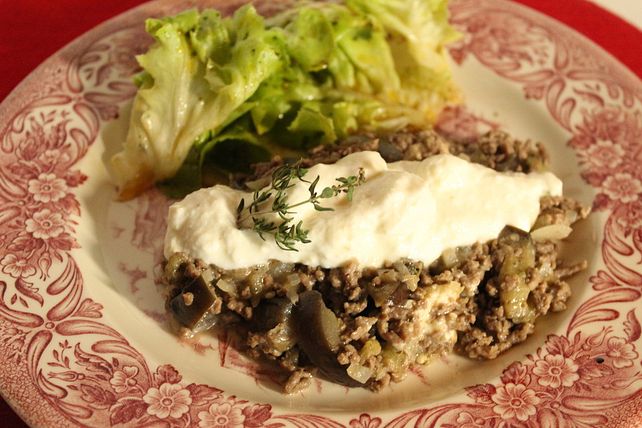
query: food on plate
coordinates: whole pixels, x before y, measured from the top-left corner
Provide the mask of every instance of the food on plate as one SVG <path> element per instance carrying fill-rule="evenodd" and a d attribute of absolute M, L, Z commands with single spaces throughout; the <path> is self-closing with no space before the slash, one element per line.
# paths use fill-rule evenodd
<path fill-rule="evenodd" d="M 559 242 L 570 234 L 572 224 L 588 215 L 588 209 L 562 195 L 562 182 L 546 170 L 547 156 L 542 146 L 495 131 L 466 142 L 451 140 L 433 131 L 402 131 L 348 136 L 338 144 L 318 146 L 296 163 L 278 156 L 267 162 L 254 165 L 253 172 L 236 177 L 235 188 L 220 185 L 194 192 L 170 208 L 165 248 L 164 280 L 168 288 L 167 306 L 182 334 L 188 337 L 215 327 L 227 330 L 250 356 L 278 365 L 287 375 L 282 387 L 288 393 L 306 388 L 313 374 L 341 384 L 378 390 L 405 377 L 411 368 L 454 350 L 474 358 L 492 358 L 532 334 L 536 320 L 549 312 L 564 310 L 571 291 L 565 279 L 586 267 L 584 262 L 569 263 L 559 259 Z"/>
<path fill-rule="evenodd" d="M 112 158 L 112 171 L 122 199 L 129 199 L 155 183 L 171 197 L 185 197 L 169 208 L 163 280 L 168 290 L 167 306 L 182 335 L 189 337 L 213 328 L 225 329 L 250 356 L 271 361 L 286 374 L 283 386 L 286 393 L 305 389 L 314 373 L 337 383 L 377 390 L 402 379 L 415 364 L 424 364 L 455 349 L 474 358 L 493 358 L 532 333 L 536 319 L 551 311 L 563 310 L 571 291 L 564 279 L 585 267 L 582 263 L 568 264 L 558 260 L 559 242 L 571 233 L 571 225 L 589 213 L 581 204 L 562 196 L 562 181 L 546 170 L 547 156 L 542 146 L 494 131 L 472 142 L 455 141 L 428 130 L 443 107 L 460 99 L 449 70 L 445 46 L 459 35 L 449 26 L 446 0 L 346 0 L 334 2 L 303 2 L 264 18 L 249 4 L 225 18 L 215 10 L 187 11 L 172 17 L 146 20 L 146 30 L 155 40 L 147 52 L 137 58 L 143 70 L 135 79 L 138 88 L 123 149 Z M 206 186 L 221 172 L 232 175 L 231 185 Z"/>
<path fill-rule="evenodd" d="M 538 215 L 541 196 L 561 196 L 561 182 L 552 173 L 504 174 L 449 154 L 438 154 L 419 161 L 402 161 L 387 163 L 377 151 L 363 151 L 350 154 L 332 164 L 316 164 L 305 171 L 297 167 L 287 169 L 293 178 L 283 181 L 281 167 L 275 170 L 268 185 L 254 192 L 234 189 L 224 185 L 218 185 L 193 192 L 170 207 L 164 253 L 184 252 L 225 269 L 245 268 L 266 263 L 275 256 L 283 262 L 335 268 L 352 260 L 364 266 L 378 266 L 389 260 L 408 258 L 428 264 L 449 248 L 495 238 L 507 223 L 528 231 Z M 329 189 L 329 196 L 336 196 L 331 187 L 336 179 L 357 182 L 357 174 L 363 177 L 359 186 L 350 188 L 351 197 L 333 197 L 317 202 L 318 189 Z M 288 247 L 278 233 L 286 234 L 296 224 L 306 237 L 302 245 Z M 265 224 L 271 224 L 277 240 L 265 239 Z M 282 188 L 282 192 L 273 192 L 274 188 Z"/>
<path fill-rule="evenodd" d="M 146 20 L 146 30 L 155 39 L 148 51 L 136 58 L 143 70 L 136 78 L 138 91 L 133 103 L 128 133 L 122 150 L 111 159 L 112 173 L 122 199 L 133 197 L 156 182 L 171 196 L 182 196 L 201 187 L 212 170 L 234 171 L 247 169 L 250 163 L 268 160 L 272 152 L 289 150 L 301 152 L 321 143 L 328 144 L 359 130 L 395 130 L 409 125 L 424 127 L 430 125 L 443 106 L 460 98 L 451 77 L 444 46 L 458 36 L 447 21 L 447 2 L 443 0 L 347 0 L 339 2 L 302 3 L 270 17 L 261 17 L 251 5 L 241 7 L 231 17 L 222 17 L 216 10 L 188 11 L 172 17 Z"/>

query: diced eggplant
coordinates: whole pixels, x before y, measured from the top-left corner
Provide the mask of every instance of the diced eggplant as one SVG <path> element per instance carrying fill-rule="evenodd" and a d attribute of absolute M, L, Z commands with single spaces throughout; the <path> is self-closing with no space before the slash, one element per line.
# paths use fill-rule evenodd
<path fill-rule="evenodd" d="M 530 173 L 531 172 L 543 172 L 547 170 L 547 163 L 546 159 L 541 156 L 537 155 L 529 155 L 526 160 L 526 164 L 527 168 L 524 172 Z"/>
<path fill-rule="evenodd" d="M 470 247 L 456 247 L 447 249 L 441 254 L 441 256 L 432 263 L 429 268 L 432 275 L 438 275 L 446 270 L 454 268 L 455 266 L 463 260 L 465 260 L 469 257 L 470 253 Z"/>
<path fill-rule="evenodd" d="M 500 293 L 500 301 L 504 309 L 506 317 L 516 323 L 520 323 L 533 321 L 536 315 L 535 310 L 531 305 L 528 299 L 531 290 L 525 282 L 523 276 L 517 276 L 512 279 L 512 285 L 510 288 L 502 289 Z"/>
<path fill-rule="evenodd" d="M 420 264 L 408 263 L 407 261 L 395 263 L 392 269 L 379 270 L 376 277 L 372 280 L 366 281 L 364 286 L 368 294 L 372 299 L 376 307 L 381 307 L 388 304 L 399 305 L 403 305 L 406 301 L 411 291 L 416 291 L 419 280 L 419 274 L 424 265 Z"/>
<path fill-rule="evenodd" d="M 213 312 L 213 308 L 216 298 L 215 291 L 203 277 L 199 276 L 187 286 L 178 294 L 169 301 L 169 307 L 175 318 L 180 324 L 189 329 L 194 333 L 198 333 L 211 327 L 215 322 L 216 318 Z"/>
<path fill-rule="evenodd" d="M 403 259 L 398 261 L 393 264 L 393 268 L 398 272 L 399 276 L 399 281 L 404 285 L 407 290 L 412 291 L 416 291 L 419 281 L 420 277 L 420 273 L 423 269 L 423 263 L 419 262 L 413 262 L 408 259 Z"/>
<path fill-rule="evenodd" d="M 253 299 L 254 299 L 258 302 L 263 294 L 264 292 L 264 279 L 266 275 L 267 267 L 265 266 L 260 266 L 252 270 L 245 281 L 248 286 Z"/>
<path fill-rule="evenodd" d="M 376 285 L 372 284 L 373 283 L 368 283 L 366 287 L 367 292 L 372 298 L 376 306 L 380 307 L 392 300 L 395 293 L 399 287 L 400 283 L 398 282 L 387 282 Z"/>
<path fill-rule="evenodd" d="M 398 161 L 403 160 L 404 156 L 402 151 L 396 146 L 391 143 L 382 137 L 379 141 L 379 143 L 377 151 L 385 161 L 389 163 Z"/>
<path fill-rule="evenodd" d="M 276 327 L 278 324 L 287 322 L 291 315 L 293 306 L 292 302 L 287 298 L 274 298 L 264 300 L 253 310 L 253 314 L 251 322 L 251 329 L 254 331 L 261 332 L 270 330 Z"/>
<path fill-rule="evenodd" d="M 520 160 L 516 155 L 507 155 L 503 160 L 499 161 L 495 164 L 495 170 L 501 172 L 517 171 L 521 171 L 523 168 L 522 162 Z"/>
<path fill-rule="evenodd" d="M 181 270 L 181 266 L 188 262 L 189 258 L 185 253 L 178 252 L 171 255 L 167 261 L 164 268 L 164 274 L 166 279 L 171 283 L 177 280 Z"/>
<path fill-rule="evenodd" d="M 517 323 L 532 321 L 535 317 L 535 311 L 528 300 L 531 291 L 526 280 L 526 274 L 529 269 L 535 266 L 535 248 L 531 238 L 528 233 L 512 227 L 506 227 L 499 236 L 500 243 L 507 245 L 506 253 L 499 272 L 499 280 L 505 284 L 500 291 L 500 301 L 508 318 Z"/>
<path fill-rule="evenodd" d="M 365 342 L 363 346 L 359 352 L 360 358 L 362 362 L 366 361 L 371 357 L 375 356 L 381 353 L 382 348 L 380 343 L 376 338 L 372 337 Z"/>
<path fill-rule="evenodd" d="M 408 364 L 407 357 L 405 353 L 396 349 L 390 344 L 386 344 L 381 352 L 382 358 L 382 362 L 391 372 L 396 373 L 403 373 Z"/>
<path fill-rule="evenodd" d="M 528 233 L 514 227 L 508 226 L 501 233 L 499 239 L 500 243 L 507 244 L 510 249 L 505 256 L 500 271 L 500 280 L 507 275 L 522 275 L 526 273 L 527 269 L 534 267 L 535 263 L 535 248 L 531 238 Z"/>
<path fill-rule="evenodd" d="M 363 385 L 347 375 L 347 367 L 339 364 L 337 360 L 337 354 L 340 344 L 340 328 L 339 321 L 332 311 L 327 308 L 320 293 L 311 289 L 300 294 L 298 303 L 293 308 L 293 321 L 298 345 L 308 358 L 329 380 L 348 386 L 359 386 Z"/>

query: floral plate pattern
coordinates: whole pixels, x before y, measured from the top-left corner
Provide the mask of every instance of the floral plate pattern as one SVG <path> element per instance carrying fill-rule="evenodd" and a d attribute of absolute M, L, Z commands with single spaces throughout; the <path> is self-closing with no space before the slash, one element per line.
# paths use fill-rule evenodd
<path fill-rule="evenodd" d="M 595 257 L 573 305 L 543 339 L 520 354 L 512 351 L 492 367 L 498 374 L 454 393 L 369 408 L 357 404 L 371 398 L 317 384 L 315 392 L 300 407 L 296 397 L 288 401 L 258 385 L 252 395 L 234 387 L 236 379 L 268 378 L 227 346 L 225 339 L 179 346 L 179 358 L 144 341 L 141 329 L 162 325 L 164 315 L 157 305 L 149 304 L 141 288 L 153 283 L 151 267 L 157 262 L 166 200 L 153 191 L 131 204 L 114 204 L 101 159 L 118 127 L 135 90 L 129 79 L 137 67 L 133 57 L 149 43 L 140 26 L 145 17 L 167 14 L 198 3 L 233 11 L 241 2 L 219 1 L 161 1 L 145 4 L 94 29 L 49 59 L 19 86 L 0 107 L 0 344 L 0 391 L 23 418 L 32 426 L 267 427 L 356 427 L 369 428 L 414 426 L 511 427 L 634 426 L 642 423 L 641 329 L 639 319 L 642 281 L 642 83 L 606 53 L 558 23 L 505 0 L 453 0 L 452 21 L 464 36 L 451 50 L 457 77 L 471 74 L 469 69 L 485 70 L 487 81 L 464 84 L 464 89 L 500 85 L 505 96 L 542 114 L 528 119 L 544 121 L 560 144 L 552 150 L 573 164 L 564 182 L 593 201 L 594 214 L 588 235 L 594 234 Z M 507 121 L 500 103 L 473 113 L 455 109 L 442 116 L 440 128 L 465 136 Z M 190 354 L 216 354 L 221 366 L 204 378 L 190 366 Z M 349 410 L 316 405 L 314 395 L 339 394 L 351 403 Z M 416 374 L 420 385 L 430 388 L 430 375 Z M 133 263 L 127 251 L 135 251 L 142 261 Z M 131 247 L 118 258 L 121 244 Z M 471 111 L 476 109 L 475 95 L 471 95 Z M 146 292 L 158 294 L 152 285 Z"/>

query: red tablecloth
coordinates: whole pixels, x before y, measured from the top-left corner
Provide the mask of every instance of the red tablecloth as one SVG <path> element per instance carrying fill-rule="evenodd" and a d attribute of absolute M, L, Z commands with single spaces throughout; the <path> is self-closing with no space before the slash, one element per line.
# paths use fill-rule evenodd
<path fill-rule="evenodd" d="M 0 99 L 4 99 L 13 88 L 36 66 L 68 42 L 103 21 L 144 1 L 140 0 L 114 0 L 104 1 L 80 0 L 56 0 L 52 1 L 34 0 L 0 0 L 0 26 L 2 33 L 0 40 Z M 602 46 L 642 78 L 642 57 L 639 50 L 642 43 L 642 33 L 633 26 L 610 14 L 586 0 L 519 0 L 520 2 L 554 17 L 581 32 Z M 0 425 L 4 427 L 24 427 L 24 424 L 4 401 L 0 400 Z"/>

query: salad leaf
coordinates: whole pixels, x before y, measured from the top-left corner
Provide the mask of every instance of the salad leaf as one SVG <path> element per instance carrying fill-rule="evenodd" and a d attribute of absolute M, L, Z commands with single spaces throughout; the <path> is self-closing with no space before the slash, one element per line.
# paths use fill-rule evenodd
<path fill-rule="evenodd" d="M 290 35 L 287 39 L 287 45 L 292 57 L 301 67 L 305 72 L 318 71 L 324 69 L 327 65 L 327 61 L 331 56 L 335 48 L 335 41 L 333 35 L 333 29 L 327 17 L 318 9 L 311 8 L 301 10 L 289 27 Z"/>
<path fill-rule="evenodd" d="M 270 37 L 263 24 L 263 20 L 252 7 L 245 6 L 237 11 L 231 21 L 225 22 L 215 11 L 199 14 L 195 11 L 185 12 L 175 17 L 147 20 L 146 29 L 157 40 L 149 51 L 136 59 L 149 77 L 144 79 L 133 104 L 128 134 L 122 151 L 113 157 L 112 164 L 122 199 L 132 197 L 153 183 L 167 179 L 175 175 L 194 144 L 206 132 L 218 132 L 235 112 L 256 90 L 260 83 L 280 66 L 279 47 Z"/>
<path fill-rule="evenodd" d="M 396 94 L 399 103 L 417 109 L 420 113 L 433 120 L 442 107 L 444 100 L 454 100 L 458 98 L 457 90 L 452 82 L 450 70 L 446 54 L 445 45 L 459 38 L 459 33 L 448 24 L 448 0 L 347 0 L 348 6 L 362 11 L 375 19 L 384 27 L 397 73 L 401 78 L 401 90 Z"/>
<path fill-rule="evenodd" d="M 298 109 L 294 118 L 289 124 L 286 129 L 288 132 L 282 137 L 281 144 L 296 148 L 310 148 L 320 143 L 331 143 L 337 139 L 332 118 L 328 115 L 321 112 L 321 106 L 314 103 L 307 103 Z"/>
<path fill-rule="evenodd" d="M 159 188 L 168 196 L 174 198 L 179 198 L 200 188 L 203 182 L 207 180 L 203 177 L 204 165 L 209 165 L 208 170 L 214 169 L 221 172 L 227 172 L 240 171 L 249 172 L 249 166 L 253 163 L 270 160 L 270 152 L 260 144 L 256 135 L 248 124 L 240 121 L 216 134 L 207 133 L 193 145 L 181 166 L 173 177 L 158 183 Z"/>
<path fill-rule="evenodd" d="M 458 93 L 452 81 L 444 46 L 458 35 L 448 24 L 446 0 L 343 0 L 343 2 L 303 3 L 267 19 L 262 18 L 252 6 L 243 6 L 230 17 L 223 17 L 215 10 L 188 11 L 173 17 L 147 20 L 146 29 L 156 40 L 148 51 L 137 59 L 144 70 L 134 79 L 139 89 L 133 105 L 128 134 L 122 151 L 112 158 L 113 173 L 123 199 L 132 197 L 154 183 L 162 183 L 161 188 L 174 196 L 180 196 L 203 185 L 206 169 L 236 170 L 246 168 L 248 161 L 264 159 L 279 146 L 296 150 L 306 150 L 317 144 L 328 144 L 358 130 L 390 130 L 410 125 L 428 127 L 445 104 L 458 101 Z"/>

